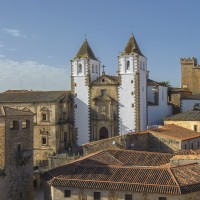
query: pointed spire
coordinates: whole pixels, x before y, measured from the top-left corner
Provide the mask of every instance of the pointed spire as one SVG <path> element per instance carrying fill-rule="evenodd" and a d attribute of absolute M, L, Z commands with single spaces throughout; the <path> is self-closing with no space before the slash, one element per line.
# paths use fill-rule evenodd
<path fill-rule="evenodd" d="M 86 58 L 86 57 L 90 59 L 97 60 L 97 59 L 94 54 L 87 40 L 85 39 L 81 47 L 75 57 L 76 58 Z"/>
<path fill-rule="evenodd" d="M 121 53 L 125 54 L 136 53 L 142 56 L 144 55 L 142 54 L 139 47 L 133 34 L 131 34 L 131 36 L 123 52 Z"/>

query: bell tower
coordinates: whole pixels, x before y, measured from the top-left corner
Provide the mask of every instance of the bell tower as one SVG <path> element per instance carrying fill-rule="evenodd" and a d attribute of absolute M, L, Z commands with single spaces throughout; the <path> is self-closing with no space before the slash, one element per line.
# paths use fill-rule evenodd
<path fill-rule="evenodd" d="M 141 131 L 146 129 L 147 125 L 147 90 L 146 92 L 147 84 L 147 58 L 142 54 L 133 34 L 131 36 L 123 52 L 119 55 L 118 60 L 118 71 L 119 79 L 120 83 L 118 91 L 119 99 L 119 128 L 120 134 L 124 134 L 130 131 Z"/>
<path fill-rule="evenodd" d="M 75 57 L 71 61 L 71 88 L 73 96 L 74 108 L 74 127 L 75 134 L 77 137 L 77 145 L 81 145 L 90 141 L 90 99 L 89 101 L 90 95 L 90 83 L 98 78 L 100 74 L 100 62 L 95 56 L 87 41 L 88 40 L 85 40 L 82 45 Z"/>

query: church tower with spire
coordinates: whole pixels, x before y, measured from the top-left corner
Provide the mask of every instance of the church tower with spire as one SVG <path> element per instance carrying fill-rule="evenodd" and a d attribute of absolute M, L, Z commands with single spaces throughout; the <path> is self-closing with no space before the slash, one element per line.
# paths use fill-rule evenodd
<path fill-rule="evenodd" d="M 75 57 L 71 60 L 71 88 L 74 99 L 73 98 L 74 106 L 74 129 L 78 145 L 81 145 L 90 141 L 90 87 L 90 83 L 95 80 L 100 76 L 100 62 L 95 56 L 87 41 L 88 40 L 85 40 L 82 45 Z"/>
<path fill-rule="evenodd" d="M 119 55 L 118 60 L 118 71 L 119 79 L 120 83 L 118 93 L 119 97 L 119 128 L 120 134 L 124 134 L 130 131 L 141 131 L 146 129 L 147 125 L 147 89 L 146 91 L 147 85 L 147 59 L 142 53 L 135 39 L 134 35 L 131 36 L 123 52 Z"/>

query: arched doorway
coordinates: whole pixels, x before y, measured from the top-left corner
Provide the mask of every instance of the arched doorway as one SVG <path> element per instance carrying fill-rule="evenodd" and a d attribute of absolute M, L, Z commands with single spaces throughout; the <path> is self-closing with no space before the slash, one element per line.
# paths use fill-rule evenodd
<path fill-rule="evenodd" d="M 99 133 L 99 139 L 101 139 L 99 140 L 104 139 L 108 138 L 108 129 L 105 127 L 101 127 Z"/>

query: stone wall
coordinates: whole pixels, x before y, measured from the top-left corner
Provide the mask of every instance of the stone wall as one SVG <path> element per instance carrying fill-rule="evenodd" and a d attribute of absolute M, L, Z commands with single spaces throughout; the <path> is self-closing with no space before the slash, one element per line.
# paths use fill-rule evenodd
<path fill-rule="evenodd" d="M 181 141 L 179 140 L 174 139 L 171 137 L 167 137 L 159 133 L 151 132 L 153 133 L 149 134 L 149 151 L 159 152 L 168 153 L 173 153 L 173 152 L 181 149 Z"/>
<path fill-rule="evenodd" d="M 5 132 L 6 136 L 5 145 L 6 158 L 5 171 L 7 181 L 7 185 L 6 187 L 7 191 L 8 199 L 13 200 L 21 198 L 22 200 L 33 199 L 32 185 L 33 181 L 33 118 L 29 116 L 18 116 L 16 117 L 11 117 L 7 118 L 5 126 L 6 126 Z M 12 123 L 12 120 L 17 120 L 19 123 L 19 130 L 10 130 L 10 123 Z M 22 121 L 26 120 L 30 120 L 30 127 L 26 129 L 22 129 Z"/>

